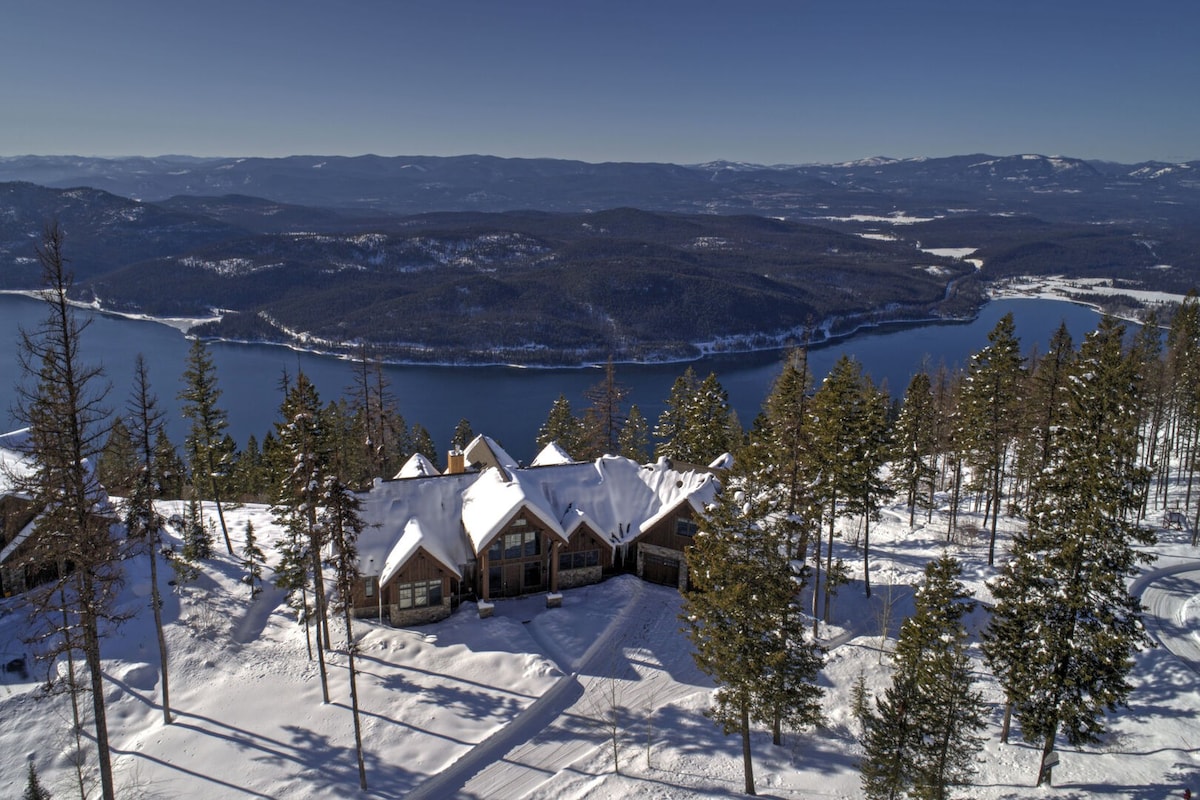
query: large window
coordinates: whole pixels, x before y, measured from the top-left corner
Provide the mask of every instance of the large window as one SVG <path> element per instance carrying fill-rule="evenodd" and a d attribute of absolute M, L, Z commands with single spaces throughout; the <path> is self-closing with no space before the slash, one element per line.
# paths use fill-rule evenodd
<path fill-rule="evenodd" d="M 443 601 L 441 580 L 401 583 L 396 586 L 396 605 L 402 609 L 441 605 Z"/>
<path fill-rule="evenodd" d="M 598 566 L 600 562 L 600 557 L 599 550 L 594 549 L 590 550 L 577 552 L 565 552 L 560 554 L 559 567 L 560 570 L 567 570 Z"/>
<path fill-rule="evenodd" d="M 489 547 L 487 553 L 489 562 L 535 557 L 541 554 L 542 546 L 542 537 L 540 532 L 536 530 L 527 530 L 523 531 L 511 532 L 496 537 Z"/>

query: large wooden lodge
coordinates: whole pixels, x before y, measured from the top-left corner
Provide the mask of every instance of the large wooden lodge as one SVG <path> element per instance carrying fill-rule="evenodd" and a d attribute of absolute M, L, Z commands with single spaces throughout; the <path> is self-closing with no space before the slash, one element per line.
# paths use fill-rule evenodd
<path fill-rule="evenodd" d="M 598 582 L 611 573 L 632 572 L 649 581 L 687 588 L 687 570 L 682 554 L 696 533 L 696 520 L 719 490 L 715 468 L 676 464 L 664 459 L 646 466 L 621 456 L 604 456 L 592 462 L 575 462 L 555 445 L 548 445 L 529 466 L 521 466 L 489 437 L 479 436 L 460 452 L 451 452 L 444 475 L 422 456 L 414 456 L 393 480 L 379 480 L 360 497 L 367 526 L 358 541 L 360 581 L 352 602 L 357 615 L 385 618 L 395 625 L 421 624 L 446 618 L 461 601 L 476 601 L 481 616 L 490 615 L 494 599 L 544 593 L 550 606 L 559 604 L 562 589 Z"/>

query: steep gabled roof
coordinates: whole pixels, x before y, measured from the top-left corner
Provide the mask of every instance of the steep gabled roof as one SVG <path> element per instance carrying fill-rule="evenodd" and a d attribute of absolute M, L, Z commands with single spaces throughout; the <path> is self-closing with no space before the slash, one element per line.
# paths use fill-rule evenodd
<path fill-rule="evenodd" d="M 413 453 L 393 478 L 399 479 L 437 476 L 441 474 L 434 465 L 427 457 L 420 453 Z"/>
<path fill-rule="evenodd" d="M 559 518 L 545 496 L 520 478 L 525 470 L 515 470 L 507 474 L 496 468 L 485 469 L 464 494 L 462 509 L 463 528 L 476 554 L 485 550 L 498 532 L 521 510 L 526 510 L 538 519 L 548 531 L 555 534 L 565 543 L 569 539 L 559 523 Z"/>
<path fill-rule="evenodd" d="M 559 445 L 557 441 L 553 441 L 546 444 L 534 459 L 530 466 L 534 467 L 547 466 L 576 463 L 568 453 Z"/>
<path fill-rule="evenodd" d="M 477 466 L 481 472 L 488 467 L 494 467 L 506 473 L 520 468 L 519 462 L 510 455 L 497 443 L 492 439 L 484 435 L 477 435 L 464 449 L 466 463 L 473 466 Z"/>
<path fill-rule="evenodd" d="M 412 518 L 408 522 L 395 546 L 385 559 L 379 580 L 380 584 L 386 584 L 398 573 L 418 551 L 423 550 L 444 567 L 457 578 L 462 579 L 462 574 L 457 565 L 457 559 L 440 536 L 426 535 L 419 518 Z"/>
<path fill-rule="evenodd" d="M 461 512 L 463 491 L 479 476 L 474 473 L 388 481 L 377 480 L 370 491 L 359 495 L 362 502 L 361 514 L 366 525 L 357 542 L 360 572 L 365 575 L 380 574 L 396 547 L 401 541 L 410 521 L 419 520 L 422 541 L 437 541 L 438 559 L 446 559 L 447 566 L 459 567 L 473 560 L 462 533 Z"/>

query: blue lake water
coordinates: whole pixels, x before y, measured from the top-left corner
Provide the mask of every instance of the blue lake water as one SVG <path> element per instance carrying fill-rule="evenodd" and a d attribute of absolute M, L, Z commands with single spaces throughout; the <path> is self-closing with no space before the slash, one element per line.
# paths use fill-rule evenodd
<path fill-rule="evenodd" d="M 440 449 L 446 448 L 458 419 L 467 418 L 476 432 L 491 435 L 519 459 L 528 460 L 536 453 L 535 434 L 561 392 L 578 412 L 587 405 L 582 393 L 603 378 L 602 368 L 532 369 L 505 367 L 394 366 L 384 368 L 399 409 L 409 423 L 420 423 L 430 431 Z M 1023 350 L 1042 350 L 1060 323 L 1065 321 L 1077 344 L 1100 318 L 1092 309 L 1064 302 L 1031 299 L 993 300 L 972 322 L 885 327 L 815 348 L 810 352 L 810 365 L 818 382 L 844 352 L 856 358 L 877 382 L 886 380 L 893 395 L 902 395 L 912 374 L 924 364 L 962 366 L 972 354 L 987 345 L 987 335 L 1005 313 L 1013 313 Z M 242 445 L 251 433 L 260 439 L 272 428 L 281 397 L 278 387 L 281 375 L 303 370 L 315 383 L 324 401 L 335 399 L 353 386 L 351 363 L 339 359 L 267 345 L 211 343 L 230 432 Z M 136 354 L 145 355 L 151 383 L 169 417 L 168 434 L 179 445 L 186 427 L 178 412 L 177 396 L 189 343 L 180 332 L 163 324 L 81 312 L 90 322 L 80 346 L 87 363 L 102 365 L 112 386 L 107 405 L 118 410 L 127 404 Z M 744 426 L 749 427 L 779 371 L 780 352 L 708 357 L 691 364 L 700 377 L 716 372 Z M 637 404 L 652 425 L 661 412 L 673 381 L 685 370 L 686 364 L 617 365 L 617 379 L 630 389 L 629 401 Z M 37 300 L 15 295 L 0 295 L 0 339 L 16 343 L 19 329 L 34 331 L 45 316 L 45 306 Z M 11 413 L 21 375 L 14 349 L 0 349 L 0 425 L 5 431 L 17 426 Z"/>

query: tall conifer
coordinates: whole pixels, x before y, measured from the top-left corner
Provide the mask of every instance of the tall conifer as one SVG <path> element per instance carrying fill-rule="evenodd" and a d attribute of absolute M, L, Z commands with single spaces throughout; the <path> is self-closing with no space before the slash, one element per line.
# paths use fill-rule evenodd
<path fill-rule="evenodd" d="M 1035 502 L 1027 530 L 1014 536 L 1013 555 L 991 586 L 997 603 L 985 639 L 985 654 L 1014 707 L 1025 740 L 1042 745 L 1043 757 L 1036 782 L 1042 783 L 1045 763 L 1060 732 L 1074 746 L 1095 741 L 1104 729 L 1104 713 L 1124 703 L 1131 689 L 1127 679 L 1134 651 L 1150 643 L 1141 621 L 1142 604 L 1128 593 L 1127 579 L 1150 557 L 1137 547 L 1152 544 L 1155 536 L 1129 519 L 1138 507 L 1145 472 L 1136 466 L 1138 431 L 1136 370 L 1122 351 L 1123 326 L 1107 316 L 1083 344 L 1065 392 L 1065 414 L 1052 439 L 1051 458 L 1035 485 Z"/>

